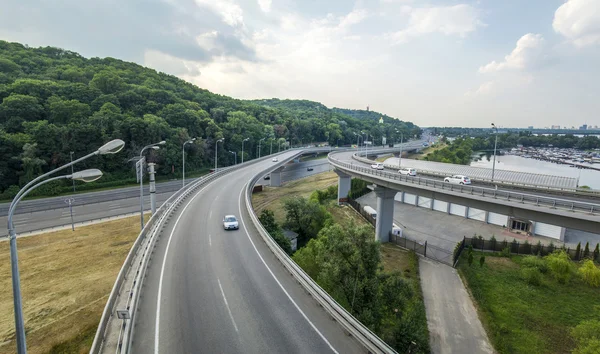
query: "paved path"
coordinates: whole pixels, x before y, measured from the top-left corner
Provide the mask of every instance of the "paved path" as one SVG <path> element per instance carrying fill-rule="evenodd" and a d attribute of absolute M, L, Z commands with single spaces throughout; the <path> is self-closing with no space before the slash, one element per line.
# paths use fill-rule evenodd
<path fill-rule="evenodd" d="M 471 353 L 495 353 L 487 337 L 471 299 L 466 290 L 456 270 L 446 265 L 421 257 L 419 262 L 421 285 L 423 293 L 430 336 L 430 342 L 432 353 L 436 354 Z"/>

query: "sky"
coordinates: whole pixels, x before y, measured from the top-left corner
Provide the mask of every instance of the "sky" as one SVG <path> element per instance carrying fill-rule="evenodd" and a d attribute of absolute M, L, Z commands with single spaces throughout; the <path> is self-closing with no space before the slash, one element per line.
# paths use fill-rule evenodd
<path fill-rule="evenodd" d="M 272 98 L 306 99 L 320 102 L 329 107 L 375 110 L 423 126 L 452 126 L 489 127 L 492 122 L 501 127 L 600 125 L 600 0 L 479 0 L 475 1 L 433 0 L 320 0 L 61 0 L 4 0 L 0 12 L 0 39 L 36 46 L 54 46 L 78 52 L 86 57 L 112 57 L 141 64 L 179 77 L 213 92 L 243 99 Z"/>

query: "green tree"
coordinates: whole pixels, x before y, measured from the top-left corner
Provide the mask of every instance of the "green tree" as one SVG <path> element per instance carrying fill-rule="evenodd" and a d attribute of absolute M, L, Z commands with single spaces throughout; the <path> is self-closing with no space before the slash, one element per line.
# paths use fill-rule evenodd
<path fill-rule="evenodd" d="M 21 185 L 25 184 L 41 174 L 41 168 L 46 162 L 36 156 L 37 144 L 26 143 L 23 147 L 23 153 L 21 154 L 21 158 L 23 165 L 24 173 L 21 181 Z"/>
<path fill-rule="evenodd" d="M 590 242 L 586 242 L 586 244 L 584 250 L 583 256 L 584 258 L 588 258 L 590 256 L 589 243 Z"/>
<path fill-rule="evenodd" d="M 332 218 L 325 208 L 317 202 L 311 201 L 301 197 L 292 197 L 284 201 L 284 209 L 286 212 L 286 219 L 284 227 L 298 233 L 298 247 L 302 247 L 310 239 L 316 237 L 320 230 L 324 227 L 332 223 Z"/>
<path fill-rule="evenodd" d="M 600 262 L 600 243 L 597 243 L 593 253 L 593 259 L 598 262 Z"/>
<path fill-rule="evenodd" d="M 572 269 L 572 265 L 569 257 L 567 253 L 563 250 L 557 250 L 550 254 L 545 257 L 552 274 L 560 283 L 566 283 L 570 278 Z"/>
<path fill-rule="evenodd" d="M 105 94 L 113 94 L 119 92 L 125 88 L 125 82 L 114 70 L 108 70 L 96 73 L 90 83 L 90 86 L 99 90 Z"/>
<path fill-rule="evenodd" d="M 578 260 L 580 259 L 581 255 L 581 243 L 580 241 L 577 245 L 575 253 L 575 259 Z"/>
<path fill-rule="evenodd" d="M 592 260 L 586 259 L 584 263 L 579 269 L 578 271 L 583 280 L 589 285 L 593 287 L 600 287 L 600 269 L 596 266 Z"/>
<path fill-rule="evenodd" d="M 600 321 L 596 320 L 587 320 L 582 322 L 572 329 L 571 334 L 575 340 L 576 346 L 572 353 L 575 354 L 595 354 L 600 353 Z"/>

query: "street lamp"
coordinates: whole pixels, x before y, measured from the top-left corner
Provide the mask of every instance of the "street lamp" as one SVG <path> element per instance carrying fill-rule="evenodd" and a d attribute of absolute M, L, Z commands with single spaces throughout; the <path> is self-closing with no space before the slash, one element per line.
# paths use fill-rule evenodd
<path fill-rule="evenodd" d="M 183 143 L 182 149 L 183 163 L 183 168 L 182 173 L 183 171 L 182 184 L 182 188 L 185 187 L 185 145 L 193 143 L 196 139 L 197 138 L 193 138 Z"/>
<path fill-rule="evenodd" d="M 243 138 L 242 145 L 242 158 L 241 162 L 243 165 L 244 161 L 244 142 L 249 140 L 251 138 L 245 138 L 244 140 Z"/>
<path fill-rule="evenodd" d="M 265 138 L 263 138 L 259 140 L 259 159 L 261 156 L 261 143 L 264 139 L 265 141 Z"/>
<path fill-rule="evenodd" d="M 167 141 L 163 141 L 145 146 L 140 152 L 138 163 L 140 164 L 139 169 L 140 191 L 140 217 L 141 231 L 144 227 L 143 204 L 143 169 L 144 165 L 143 156 L 144 151 L 148 149 L 158 150 L 160 149 L 159 145 L 165 145 Z"/>
<path fill-rule="evenodd" d="M 359 148 L 359 144 L 360 140 L 358 139 L 362 138 L 362 135 L 360 135 L 355 132 L 352 133 L 356 136 L 357 136 L 357 151 Z"/>
<path fill-rule="evenodd" d="M 70 161 L 72 164 L 73 160 L 73 156 L 74 152 L 72 151 L 70 151 Z M 74 178 L 72 181 L 73 191 L 75 194 L 76 189 L 75 188 L 75 181 Z M 73 165 L 71 165 L 71 174 L 75 173 L 74 172 Z"/>
<path fill-rule="evenodd" d="M 498 129 L 493 122 L 491 125 L 495 131 L 495 141 L 494 150 L 493 165 L 492 176 L 491 180 L 493 183 L 494 179 L 495 171 L 496 155 L 497 141 L 498 133 Z"/>
<path fill-rule="evenodd" d="M 220 138 L 222 139 L 218 139 L 215 143 L 215 172 L 217 172 L 218 166 L 218 157 L 217 153 L 218 149 L 218 143 L 224 141 L 224 138 Z"/>
<path fill-rule="evenodd" d="M 395 132 L 399 132 L 401 135 L 400 151 L 399 158 L 399 170 L 401 167 L 402 158 L 403 146 L 403 133 L 400 131 L 395 130 L 397 131 Z"/>
<path fill-rule="evenodd" d="M 9 207 L 7 223 L 10 247 L 11 271 L 13 291 L 14 310 L 15 322 L 15 330 L 17 345 L 17 353 L 24 354 L 27 352 L 24 322 L 22 308 L 22 302 L 20 284 L 20 278 L 18 266 L 18 257 L 16 239 L 17 235 L 13 223 L 12 218 L 18 204 L 22 198 L 26 196 L 29 192 L 41 185 L 57 179 L 66 178 L 77 179 L 86 182 L 91 182 L 101 177 L 102 173 L 98 170 L 86 170 L 71 174 L 71 175 L 55 177 L 36 184 L 40 180 L 77 163 L 96 155 L 112 154 L 120 151 L 124 145 L 124 141 L 117 139 L 107 143 L 97 150 L 68 164 L 61 166 L 34 179 L 25 185 L 17 194 L 14 198 Z"/>
<path fill-rule="evenodd" d="M 228 151 L 233 154 L 234 154 L 234 164 L 237 165 L 237 153 L 233 151 Z"/>

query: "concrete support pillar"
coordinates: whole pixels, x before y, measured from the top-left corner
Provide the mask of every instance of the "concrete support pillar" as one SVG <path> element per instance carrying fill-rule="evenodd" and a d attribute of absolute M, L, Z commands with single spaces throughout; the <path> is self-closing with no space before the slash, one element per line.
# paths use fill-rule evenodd
<path fill-rule="evenodd" d="M 294 158 L 293 162 L 295 163 L 299 163 L 300 161 L 300 157 L 296 157 L 298 158 Z"/>
<path fill-rule="evenodd" d="M 485 223 L 488 224 L 489 224 L 489 211 L 486 210 L 485 213 Z"/>
<path fill-rule="evenodd" d="M 449 202 L 447 202 L 447 214 L 448 214 L 452 213 L 450 212 L 451 210 L 451 203 Z"/>
<path fill-rule="evenodd" d="M 278 187 L 281 186 L 281 172 L 278 170 L 274 170 L 276 171 L 271 172 L 270 177 L 270 186 L 274 187 Z"/>
<path fill-rule="evenodd" d="M 376 230 L 376 240 L 382 243 L 389 242 L 389 235 L 392 230 L 393 225 L 394 205 L 394 197 L 397 192 L 398 191 L 378 186 L 374 188 L 377 198 L 377 207 Z"/>
<path fill-rule="evenodd" d="M 351 188 L 351 176 L 343 172 L 336 169 L 336 170 L 333 171 L 338 175 L 338 205 L 340 205 L 340 200 L 348 198 L 349 193 Z"/>
<path fill-rule="evenodd" d="M 156 210 L 156 197 L 155 176 L 155 163 L 148 163 L 149 171 L 149 178 L 150 182 L 149 185 L 150 199 L 151 205 L 151 211 L 152 215 L 154 215 Z"/>
<path fill-rule="evenodd" d="M 468 219 L 469 211 L 470 207 L 469 209 L 469 206 L 466 206 L 465 209 L 465 213 L 464 217 Z"/>
<path fill-rule="evenodd" d="M 419 205 L 419 195 L 415 195 L 415 199 L 414 206 L 418 207 Z"/>
<path fill-rule="evenodd" d="M 404 205 L 405 199 L 405 192 L 403 191 L 399 192 L 401 193 L 401 201 Z"/>

